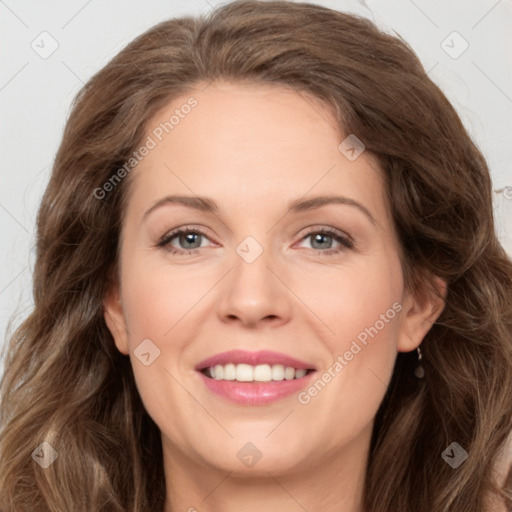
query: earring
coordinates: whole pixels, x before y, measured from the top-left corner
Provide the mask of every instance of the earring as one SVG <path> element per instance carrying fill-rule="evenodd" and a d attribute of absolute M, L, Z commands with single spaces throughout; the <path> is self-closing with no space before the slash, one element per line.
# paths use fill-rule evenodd
<path fill-rule="evenodd" d="M 425 375 L 425 370 L 422 364 L 421 365 L 422 356 L 423 358 L 422 353 L 419 347 L 417 348 L 418 358 L 418 363 L 416 367 L 414 372 L 415 376 L 419 379 L 423 379 Z"/>

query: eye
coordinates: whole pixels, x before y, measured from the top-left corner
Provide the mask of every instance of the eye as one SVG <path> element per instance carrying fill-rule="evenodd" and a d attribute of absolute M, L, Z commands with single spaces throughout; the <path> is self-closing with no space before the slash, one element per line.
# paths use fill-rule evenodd
<path fill-rule="evenodd" d="M 355 246 L 354 240 L 333 228 L 327 227 L 312 227 L 301 240 L 312 239 L 312 249 L 321 249 L 317 251 L 323 255 L 329 255 L 339 253 L 347 249 L 353 249 Z M 198 228 L 185 227 L 174 230 L 162 237 L 157 246 L 169 250 L 172 254 L 185 255 L 190 255 L 200 248 L 204 247 L 201 242 L 202 237 L 208 239 L 205 232 Z M 340 245 L 336 248 L 332 248 L 332 240 Z M 171 242 L 177 240 L 178 247 Z"/>
<path fill-rule="evenodd" d="M 185 228 L 177 229 L 167 234 L 158 242 L 157 246 L 166 248 L 174 254 L 193 254 L 194 251 L 202 247 L 201 242 L 202 237 L 207 238 L 206 233 L 198 228 L 193 228 L 187 227 Z M 171 243 L 175 238 L 182 247 L 177 247 Z"/>
<path fill-rule="evenodd" d="M 311 239 L 312 249 L 321 249 L 317 251 L 323 255 L 329 255 L 339 253 L 347 249 L 352 249 L 355 247 L 355 243 L 350 237 L 343 234 L 334 228 L 326 227 L 318 228 L 320 227 L 312 227 L 302 239 L 302 240 Z M 332 242 L 333 240 L 340 245 L 336 248 L 332 248 Z"/>

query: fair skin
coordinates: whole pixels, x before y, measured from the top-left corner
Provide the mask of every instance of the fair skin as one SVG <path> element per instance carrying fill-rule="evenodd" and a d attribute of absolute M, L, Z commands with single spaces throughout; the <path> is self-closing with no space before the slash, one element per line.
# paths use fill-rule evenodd
<path fill-rule="evenodd" d="M 148 123 L 148 134 L 193 95 L 199 104 L 135 168 L 122 228 L 120 282 L 105 299 L 105 318 L 119 351 L 130 356 L 139 393 L 147 411 L 161 430 L 167 490 L 166 511 L 231 512 L 281 511 L 359 512 L 374 418 L 390 380 L 397 353 L 415 350 L 443 308 L 437 299 L 413 296 L 405 291 L 396 235 L 385 198 L 384 182 L 377 162 L 367 151 L 351 162 L 337 148 L 348 134 L 339 134 L 332 111 L 318 99 L 283 87 L 217 82 L 197 85 L 192 92 L 173 100 Z M 277 351 L 310 363 L 317 372 L 308 387 L 350 349 L 352 341 L 398 302 L 402 310 L 381 328 L 328 384 L 306 404 L 299 402 L 297 393 L 264 405 L 240 405 L 211 392 L 194 366 L 203 359 L 231 349 Z M 219 205 L 216 213 L 198 210 L 179 204 L 166 203 L 143 216 L 157 201 L 170 194 L 207 197 Z M 340 195 L 357 202 L 370 213 L 350 204 L 327 204 L 315 209 L 286 213 L 289 202 L 325 195 Z M 165 247 L 156 246 L 163 236 L 182 226 L 198 227 L 207 234 L 190 239 L 176 237 Z M 146 367 L 134 354 L 135 348 L 147 338 L 160 350 L 160 356 Z M 250 235 L 264 251 L 250 264 L 236 252 L 238 245 Z M 349 249 L 326 233 L 323 239 L 307 233 L 309 227 L 332 228 L 354 240 L 356 246 Z M 236 453 L 250 441 L 262 455 L 252 467 L 243 464 Z"/>

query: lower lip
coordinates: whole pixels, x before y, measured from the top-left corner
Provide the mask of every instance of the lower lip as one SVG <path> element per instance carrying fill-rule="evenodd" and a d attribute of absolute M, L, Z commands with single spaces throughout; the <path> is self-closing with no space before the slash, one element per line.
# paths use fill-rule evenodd
<path fill-rule="evenodd" d="M 237 404 L 244 405 L 263 405 L 271 403 L 297 393 L 307 385 L 316 372 L 314 371 L 301 378 L 290 380 L 263 382 L 244 382 L 220 380 L 216 380 L 205 376 L 202 372 L 198 372 L 208 389 L 217 395 Z"/>

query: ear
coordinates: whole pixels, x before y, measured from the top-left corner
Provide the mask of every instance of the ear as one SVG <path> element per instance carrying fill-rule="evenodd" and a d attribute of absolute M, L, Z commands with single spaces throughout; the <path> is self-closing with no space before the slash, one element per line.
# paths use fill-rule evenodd
<path fill-rule="evenodd" d="M 103 300 L 104 318 L 108 328 L 114 339 L 116 346 L 121 353 L 128 355 L 129 353 L 129 348 L 126 323 L 120 299 L 119 285 L 113 282 Z"/>
<path fill-rule="evenodd" d="M 403 311 L 401 321 L 400 332 L 397 347 L 398 352 L 408 352 L 416 349 L 421 343 L 432 326 L 441 314 L 444 308 L 447 291 L 447 283 L 437 276 L 433 276 L 431 281 L 430 286 L 425 285 L 419 290 L 415 292 L 408 292 L 403 302 Z"/>

